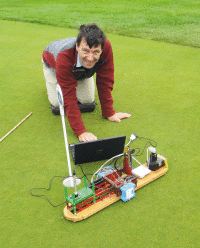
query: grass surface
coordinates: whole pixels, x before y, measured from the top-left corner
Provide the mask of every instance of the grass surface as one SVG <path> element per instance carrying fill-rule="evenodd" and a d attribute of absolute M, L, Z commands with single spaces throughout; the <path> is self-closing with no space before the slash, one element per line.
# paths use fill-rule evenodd
<path fill-rule="evenodd" d="M 47 44 L 55 39 L 76 36 L 76 30 L 6 21 L 0 21 L 1 57 L 0 56 L 1 78 L 0 90 L 1 94 L 0 137 L 2 137 L 28 114 L 33 111 L 33 115 L 4 140 L 1 144 L 1 175 L 0 186 L 1 234 L 0 243 L 1 247 L 84 247 L 171 247 L 198 247 L 200 222 L 199 215 L 199 196 L 200 192 L 199 173 L 199 167 L 200 161 L 198 153 L 200 142 L 199 126 L 200 122 L 199 111 L 200 100 L 199 95 L 200 88 L 199 81 L 199 49 L 139 39 L 108 34 L 113 47 L 115 64 L 115 86 L 113 92 L 115 111 L 125 111 L 131 113 L 132 117 L 119 123 L 112 123 L 101 118 L 100 104 L 96 98 L 98 105 L 95 112 L 83 114 L 83 119 L 87 128 L 100 138 L 126 134 L 128 143 L 129 137 L 132 133 L 158 141 L 157 151 L 168 158 L 169 170 L 165 176 L 136 192 L 136 198 L 126 203 L 120 201 L 82 222 L 74 223 L 62 219 L 64 206 L 53 208 L 45 199 L 33 197 L 28 193 L 32 187 L 44 187 L 48 188 L 50 179 L 56 175 L 64 176 L 68 174 L 62 129 L 61 118 L 51 114 L 42 71 L 41 58 L 42 51 Z M 40 190 L 34 193 L 46 194 L 54 205 L 64 202 L 64 191 L 61 180 L 57 177 L 53 182 L 51 191 Z M 94 163 L 84 165 L 84 172 L 94 173 L 100 164 Z M 67 122 L 69 143 L 78 142 Z M 132 148 L 139 146 L 143 147 L 145 143 L 134 140 Z M 141 156 L 140 162 L 145 163 L 145 156 Z"/>
<path fill-rule="evenodd" d="M 200 14 L 200 4 L 199 0 L 183 0 L 179 1 L 169 0 L 161 0 L 157 1 L 153 0 L 128 0 L 124 1 L 116 0 L 107 0 L 93 1 L 89 0 L 85 1 L 76 0 L 72 1 L 58 0 L 59 1 L 39 0 L 30 1 L 22 0 L 6 0 L 1 3 L 0 15 L 0 19 L 26 22 L 30 22 L 50 25 L 69 28 L 78 28 L 82 24 L 96 22 L 106 32 L 128 36 L 155 40 L 167 42 L 196 47 L 200 47 Z"/>

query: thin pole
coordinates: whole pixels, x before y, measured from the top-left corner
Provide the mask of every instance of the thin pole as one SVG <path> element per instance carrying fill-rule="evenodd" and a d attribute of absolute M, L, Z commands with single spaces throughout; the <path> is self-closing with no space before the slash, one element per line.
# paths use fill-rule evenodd
<path fill-rule="evenodd" d="M 1 142 L 12 132 L 20 125 L 27 119 L 32 115 L 32 112 L 28 115 L 20 122 L 12 129 L 4 136 L 0 139 L 0 143 Z"/>
<path fill-rule="evenodd" d="M 72 174 L 70 158 L 69 151 L 67 135 L 66 128 L 65 120 L 64 103 L 62 90 L 59 84 L 56 85 L 56 89 L 59 105 L 60 109 L 60 113 L 62 121 L 63 130 L 65 145 L 67 158 L 68 164 L 69 173 L 70 179 L 72 178 Z"/>
<path fill-rule="evenodd" d="M 65 119 L 64 115 L 62 113 L 61 107 L 62 108 L 64 107 L 60 106 L 62 122 L 63 130 L 65 144 L 67 159 L 68 162 L 69 176 L 72 177 L 71 163 L 70 159 L 69 150 L 67 136 L 66 130 Z M 64 113 L 64 110 L 63 111 Z"/>

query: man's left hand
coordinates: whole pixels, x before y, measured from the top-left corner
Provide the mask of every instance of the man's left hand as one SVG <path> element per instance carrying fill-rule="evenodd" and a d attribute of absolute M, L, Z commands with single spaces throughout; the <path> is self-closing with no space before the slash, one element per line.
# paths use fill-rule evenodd
<path fill-rule="evenodd" d="M 120 113 L 122 112 L 118 113 L 115 113 L 113 116 L 109 117 L 108 118 L 109 121 L 116 122 L 120 122 L 121 120 L 122 119 L 131 117 L 131 115 L 126 113 Z"/>

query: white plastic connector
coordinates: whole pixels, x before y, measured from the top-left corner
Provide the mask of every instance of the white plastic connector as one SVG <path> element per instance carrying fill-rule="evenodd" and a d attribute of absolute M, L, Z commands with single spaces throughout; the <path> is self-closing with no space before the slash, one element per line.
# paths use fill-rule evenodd
<path fill-rule="evenodd" d="M 155 148 L 151 146 L 151 147 L 148 148 L 149 151 L 153 153 L 156 153 L 156 149 Z"/>
<path fill-rule="evenodd" d="M 131 134 L 130 139 L 130 140 L 127 145 L 124 146 L 128 146 L 131 142 L 137 138 L 137 135 L 135 134 Z"/>
<path fill-rule="evenodd" d="M 136 134 L 132 134 L 130 137 L 131 142 L 132 141 L 136 139 L 137 137 L 137 135 Z"/>

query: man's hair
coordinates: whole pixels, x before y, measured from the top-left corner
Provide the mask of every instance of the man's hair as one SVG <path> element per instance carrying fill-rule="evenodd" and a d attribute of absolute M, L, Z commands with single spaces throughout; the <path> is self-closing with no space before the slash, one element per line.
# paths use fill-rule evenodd
<path fill-rule="evenodd" d="M 87 43 L 90 48 L 90 50 L 93 46 L 98 47 L 99 44 L 101 44 L 101 46 L 102 50 L 105 42 L 106 37 L 102 30 L 94 23 L 95 24 L 81 25 L 79 29 L 79 33 L 77 37 L 77 45 L 79 46 L 81 42 L 82 38 L 86 38 L 85 39 Z"/>

